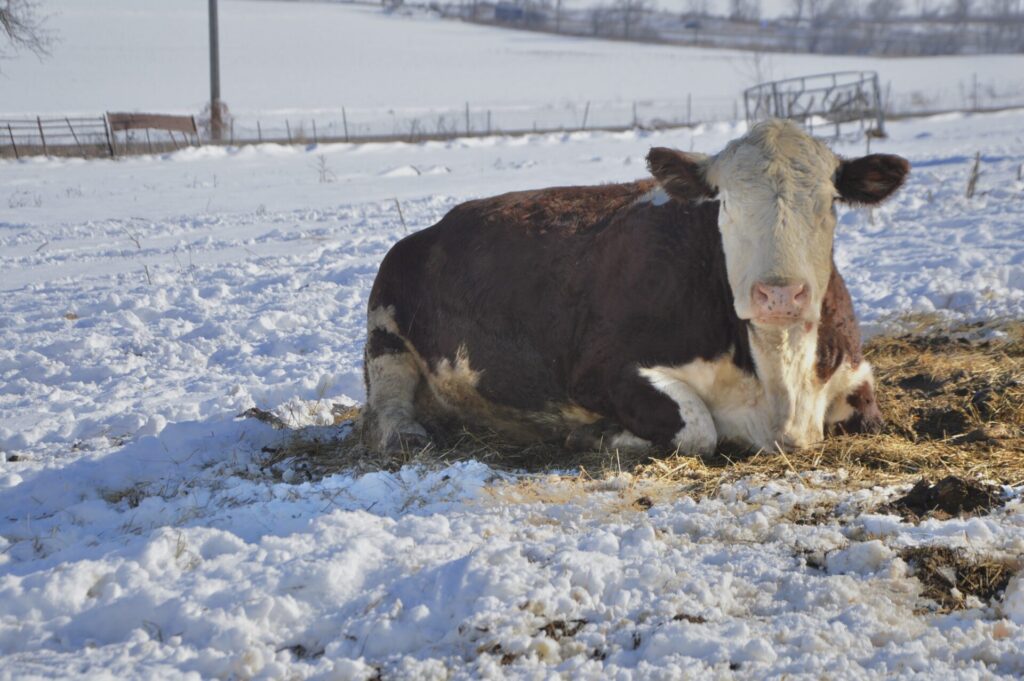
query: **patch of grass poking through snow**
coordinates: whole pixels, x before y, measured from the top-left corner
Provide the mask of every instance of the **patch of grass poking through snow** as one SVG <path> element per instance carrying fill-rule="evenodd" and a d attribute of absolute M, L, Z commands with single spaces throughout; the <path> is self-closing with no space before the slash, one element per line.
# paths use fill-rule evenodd
<path fill-rule="evenodd" d="M 815 446 L 793 453 L 763 451 L 751 453 L 724 444 L 711 456 L 694 457 L 676 453 L 601 451 L 576 452 L 553 444 L 515 445 L 492 433 L 452 432 L 425 449 L 384 456 L 371 452 L 361 440 L 357 408 L 337 412 L 336 421 L 350 428 L 298 428 L 289 444 L 268 453 L 267 467 L 290 465 L 305 472 L 303 479 L 317 479 L 339 472 L 393 471 L 410 464 L 438 467 L 465 460 L 479 460 L 497 469 L 536 473 L 555 473 L 570 479 L 591 481 L 627 473 L 646 485 L 642 504 L 652 503 L 651 484 L 698 497 L 714 495 L 722 484 L 749 477 L 768 479 L 819 471 L 813 484 L 843 488 L 915 483 L 923 479 L 936 481 L 951 477 L 1012 485 L 1024 485 L 1024 321 L 950 327 L 924 323 L 913 333 L 876 337 L 866 344 L 865 355 L 875 368 L 879 403 L 886 420 L 885 431 L 877 435 L 836 435 Z"/>
<path fill-rule="evenodd" d="M 942 546 L 922 546 L 903 549 L 899 556 L 910 565 L 913 574 L 922 584 L 921 597 L 935 604 L 931 607 L 918 611 L 944 613 L 987 605 L 997 600 L 1005 590 L 1010 580 L 1024 565 L 1019 558 L 1004 558 L 976 556 L 965 549 Z"/>

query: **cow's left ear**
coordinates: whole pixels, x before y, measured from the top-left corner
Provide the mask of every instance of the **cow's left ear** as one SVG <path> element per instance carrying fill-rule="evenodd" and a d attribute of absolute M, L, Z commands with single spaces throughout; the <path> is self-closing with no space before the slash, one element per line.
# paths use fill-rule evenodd
<path fill-rule="evenodd" d="M 704 154 L 686 153 L 663 147 L 653 147 L 646 158 L 649 170 L 668 195 L 677 200 L 689 202 L 714 197 L 717 192 L 706 182 L 705 173 L 709 158 Z"/>
<path fill-rule="evenodd" d="M 835 184 L 841 199 L 846 202 L 870 205 L 877 204 L 889 197 L 901 187 L 909 173 L 910 165 L 907 160 L 897 155 L 879 154 L 872 154 L 857 159 L 842 160 L 837 171 Z"/>

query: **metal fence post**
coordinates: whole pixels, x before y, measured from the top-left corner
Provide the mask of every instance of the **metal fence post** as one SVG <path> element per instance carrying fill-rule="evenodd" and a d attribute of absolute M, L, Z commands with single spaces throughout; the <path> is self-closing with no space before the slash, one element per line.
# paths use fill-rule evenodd
<path fill-rule="evenodd" d="M 8 122 L 7 127 L 14 152 L 16 160 L 20 160 L 20 157 L 13 133 L 13 131 L 10 124 Z"/>
<path fill-rule="evenodd" d="M 74 128 L 71 123 L 68 117 L 65 117 L 65 121 L 69 128 L 71 134 L 75 142 L 83 156 L 85 155 L 84 149 L 75 132 Z"/>
<path fill-rule="evenodd" d="M 45 156 L 48 156 L 48 152 L 41 117 L 37 116 L 37 124 L 39 131 L 41 139 L 43 151 Z"/>
<path fill-rule="evenodd" d="M 884 107 L 880 95 L 880 88 L 878 74 L 875 72 L 873 79 L 873 87 L 875 102 L 877 131 L 879 135 L 884 137 L 885 135 L 884 127 L 885 119 Z"/>

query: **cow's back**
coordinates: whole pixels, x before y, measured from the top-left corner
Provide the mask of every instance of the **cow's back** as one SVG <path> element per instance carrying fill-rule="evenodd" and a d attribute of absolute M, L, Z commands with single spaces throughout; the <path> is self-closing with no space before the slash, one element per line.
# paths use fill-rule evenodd
<path fill-rule="evenodd" d="M 447 363 L 454 367 L 461 358 L 478 375 L 476 389 L 485 398 L 518 410 L 541 411 L 567 399 L 567 382 L 574 371 L 573 360 L 579 349 L 579 332 L 586 321 L 578 316 L 588 314 L 587 300 L 594 294 L 594 266 L 600 266 L 602 235 L 608 228 L 629 229 L 621 223 L 622 214 L 652 187 L 650 181 L 590 187 L 567 187 L 515 193 L 463 203 L 451 210 L 439 223 L 399 241 L 384 258 L 370 297 L 371 327 L 382 314 L 391 314 L 399 335 L 409 343 L 430 372 Z"/>
<path fill-rule="evenodd" d="M 488 426 L 500 428 L 504 422 L 550 424 L 556 432 L 566 429 L 565 413 L 574 419 L 617 411 L 612 400 L 624 375 L 634 375 L 636 367 L 713 359 L 731 351 L 744 370 L 751 369 L 744 324 L 733 313 L 716 219 L 718 203 L 688 204 L 666 200 L 650 181 L 590 187 L 566 187 L 514 193 L 459 204 L 437 224 L 398 242 L 384 259 L 369 300 L 371 345 L 375 328 L 388 323 L 414 354 L 435 392 L 447 392 L 453 411 L 471 421 L 486 412 Z"/>

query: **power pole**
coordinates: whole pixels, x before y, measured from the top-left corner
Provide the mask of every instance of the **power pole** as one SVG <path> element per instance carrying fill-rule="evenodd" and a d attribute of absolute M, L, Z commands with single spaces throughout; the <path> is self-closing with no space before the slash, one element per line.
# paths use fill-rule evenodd
<path fill-rule="evenodd" d="M 208 0 L 209 12 L 210 75 L 210 86 L 211 90 L 210 105 L 211 136 L 214 141 L 221 141 L 223 132 L 222 108 L 220 90 L 218 20 L 217 0 Z"/>

